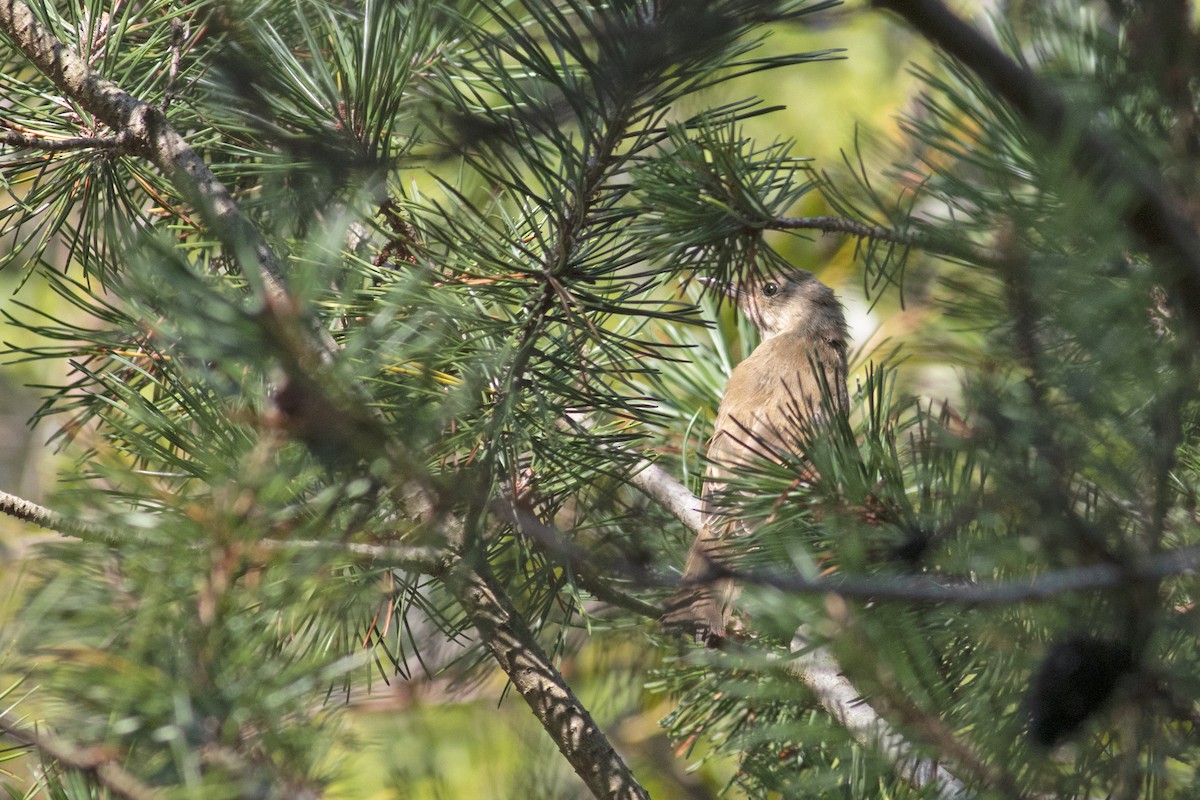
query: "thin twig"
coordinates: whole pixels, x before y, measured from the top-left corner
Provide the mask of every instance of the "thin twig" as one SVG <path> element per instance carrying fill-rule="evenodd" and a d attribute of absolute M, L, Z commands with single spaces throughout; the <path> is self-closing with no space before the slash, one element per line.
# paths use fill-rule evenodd
<path fill-rule="evenodd" d="M 829 594 L 849 598 L 868 600 L 932 601 L 970 605 L 989 605 L 1052 600 L 1066 593 L 1107 590 L 1138 583 L 1155 583 L 1166 577 L 1200 569 L 1200 545 L 1157 554 L 1142 561 L 1119 565 L 1106 563 L 1047 572 L 1028 579 L 983 584 L 970 581 L 949 582 L 930 579 L 886 576 L 839 577 L 811 579 L 796 575 L 779 575 L 761 572 L 741 572 L 717 566 L 714 579 L 726 579 L 803 594 Z"/>
<path fill-rule="evenodd" d="M 786 217 L 773 220 L 767 227 L 777 230 L 809 230 L 827 233 L 838 233 L 922 250 L 975 264 L 991 266 L 996 264 L 996 257 L 991 253 L 964 240 L 938 238 L 918 230 L 899 230 L 871 223 L 835 216 L 818 216 L 794 218 Z"/>
<path fill-rule="evenodd" d="M 302 550 L 327 550 L 388 562 L 401 569 L 433 576 L 445 573 L 450 555 L 445 548 L 414 545 L 381 545 L 354 542 L 280 539 L 264 538 L 256 542 L 263 547 L 275 550 L 297 549 Z M 6 492 L 0 491 L 0 513 L 34 524 L 58 534 L 58 539 L 73 539 L 92 542 L 99 541 L 115 548 L 125 540 L 114 531 L 104 529 L 93 524 L 73 520 L 50 509 Z"/>
<path fill-rule="evenodd" d="M 491 511 L 538 544 L 543 551 L 555 556 L 572 570 L 577 583 L 601 601 L 633 612 L 652 619 L 658 619 L 663 613 L 662 609 L 613 588 L 610 582 L 612 576 L 620 574 L 630 575 L 636 582 L 632 563 L 621 561 L 623 569 L 613 570 L 611 561 L 602 561 L 589 551 L 570 541 L 551 525 L 543 522 L 531 511 L 507 499 L 490 503 Z M 601 576 L 600 569 L 606 574 Z"/>
<path fill-rule="evenodd" d="M 972 605 L 989 605 L 1049 601 L 1068 593 L 1106 590 L 1135 583 L 1154 583 L 1166 578 L 1200 569 L 1200 545 L 1156 554 L 1141 561 L 1115 565 L 1106 563 L 1046 572 L 1031 578 L 992 583 L 884 575 L 813 578 L 756 571 L 738 571 L 716 563 L 705 579 L 688 583 L 698 585 L 728 579 L 800 594 L 831 595 L 864 600 L 930 601 Z M 563 535 L 534 516 L 522 514 L 520 519 L 493 503 L 492 509 L 508 521 L 519 523 L 522 531 L 547 551 L 573 564 L 585 563 L 595 579 L 583 587 L 591 591 L 602 573 L 624 576 L 645 586 L 660 588 L 680 588 L 680 580 L 649 572 L 623 559 L 604 558 L 567 540 Z M 264 545 L 280 549 L 328 549 L 395 563 L 399 567 L 432 576 L 444 572 L 446 552 L 443 548 L 401 545 L 266 539 Z M 69 518 L 19 497 L 0 491 L 0 512 L 64 535 L 114 545 L 120 541 L 116 534 Z M 630 480 L 679 518 L 693 533 L 703 530 L 694 506 L 701 501 L 664 470 L 656 466 L 652 471 L 644 467 Z M 597 599 L 655 618 L 662 610 L 612 589 L 615 594 L 607 599 L 596 593 Z"/>
<path fill-rule="evenodd" d="M 52 153 L 56 153 L 90 149 L 110 151 L 119 154 L 131 153 L 133 141 L 132 136 L 125 133 L 104 137 L 79 137 L 58 139 L 24 134 L 11 130 L 5 130 L 0 133 L 0 145 L 7 145 L 19 148 L 39 150 Z"/>

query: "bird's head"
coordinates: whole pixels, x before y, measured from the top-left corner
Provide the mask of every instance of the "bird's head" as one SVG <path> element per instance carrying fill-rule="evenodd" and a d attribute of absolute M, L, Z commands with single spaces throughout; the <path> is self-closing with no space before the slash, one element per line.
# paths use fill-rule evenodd
<path fill-rule="evenodd" d="M 762 340 L 790 331 L 807 331 L 845 336 L 845 323 L 842 308 L 833 291 L 808 271 L 796 268 L 759 273 L 739 282 L 725 285 L 724 290 L 736 300 L 738 306 L 756 328 Z"/>

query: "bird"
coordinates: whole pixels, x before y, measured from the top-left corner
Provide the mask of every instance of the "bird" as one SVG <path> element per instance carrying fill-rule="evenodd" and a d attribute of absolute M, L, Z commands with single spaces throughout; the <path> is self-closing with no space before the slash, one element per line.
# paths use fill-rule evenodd
<path fill-rule="evenodd" d="M 714 580 L 730 538 L 750 532 L 745 523 L 736 518 L 736 504 L 727 497 L 729 479 L 747 466 L 764 458 L 779 458 L 795 449 L 800 426 L 823 415 L 822 384 L 836 408 L 847 409 L 847 329 L 843 309 L 833 290 L 805 269 L 791 267 L 760 271 L 745 280 L 721 286 L 759 333 L 759 344 L 731 373 L 719 405 L 713 433 L 706 450 L 707 467 L 701 499 L 702 529 L 692 545 L 683 575 L 683 586 L 669 603 L 662 619 L 664 629 L 676 633 L 692 633 L 698 641 L 717 647 L 725 639 L 736 588 L 728 579 Z"/>

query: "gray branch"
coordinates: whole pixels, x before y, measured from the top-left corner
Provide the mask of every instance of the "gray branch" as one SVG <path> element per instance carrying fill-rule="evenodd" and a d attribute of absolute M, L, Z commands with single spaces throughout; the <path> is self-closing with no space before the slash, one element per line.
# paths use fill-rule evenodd
<path fill-rule="evenodd" d="M 283 296 L 283 272 L 275 253 L 237 204 L 230 193 L 180 134 L 170 125 L 162 111 L 135 97 L 99 74 L 41 24 L 29 6 L 20 0 L 0 0 L 0 31 L 44 74 L 63 92 L 112 129 L 119 138 L 127 138 L 130 151 L 146 158 L 165 174 L 184 198 L 196 207 L 212 230 L 243 265 L 246 278 L 260 285 L 266 301 L 279 301 Z"/>
<path fill-rule="evenodd" d="M 704 528 L 700 510 L 702 502 L 682 484 L 660 466 L 644 460 L 635 465 L 630 477 L 632 484 L 674 516 L 690 530 L 698 533 Z"/>
<path fill-rule="evenodd" d="M 863 577 L 852 576 L 810 579 L 797 575 L 782 575 L 748 571 L 742 572 L 717 566 L 715 579 L 733 579 L 749 584 L 771 587 L 780 591 L 807 594 L 829 594 L 864 600 L 897 600 L 942 602 L 966 605 L 991 605 L 1046 601 L 1067 593 L 1110 589 L 1138 582 L 1154 583 L 1168 576 L 1196 571 L 1200 566 L 1200 545 L 1156 554 L 1139 561 L 1120 564 L 1104 563 L 1046 572 L 1033 577 L 984 584 L 964 580 L 953 582 L 917 577 L 901 577 L 882 575 Z"/>
<path fill-rule="evenodd" d="M 0 135 L 0 145 L 8 145 L 16 148 L 38 150 L 51 153 L 57 153 L 88 149 L 112 151 L 120 153 L 128 152 L 133 141 L 132 136 L 126 134 L 104 137 L 87 137 L 53 138 L 22 133 L 15 130 L 4 130 Z M 0 128 L 8 126 L 0 120 Z"/>
<path fill-rule="evenodd" d="M 448 584 L 480 635 L 485 645 L 568 761 L 596 798 L 616 800 L 646 800 L 648 796 L 598 726 L 545 654 L 525 622 L 504 592 L 482 568 L 462 563 L 449 577 Z"/>
<path fill-rule="evenodd" d="M 941 800 L 963 800 L 976 796 L 934 760 L 913 756 L 911 744 L 863 700 L 855 688 L 843 674 L 831 652 L 826 648 L 808 646 L 802 635 L 797 634 L 791 645 L 795 658 L 789 664 L 789 669 L 815 696 L 820 704 L 862 745 L 879 749 L 890 759 L 897 774 L 917 788 L 934 785 Z"/>
<path fill-rule="evenodd" d="M 833 655 L 827 648 L 810 648 L 798 633 L 792 648 L 798 655 L 789 666 L 789 671 L 814 694 L 818 702 L 861 744 L 878 748 L 892 763 L 897 774 L 919 787 L 931 784 L 937 786 L 937 797 L 943 800 L 962 800 L 971 796 L 960 781 L 934 761 L 914 755 L 912 746 L 881 717 L 861 696 L 841 672 Z M 644 466 L 636 467 L 630 482 L 650 497 L 660 503 L 698 536 L 704 527 L 698 511 L 702 502 L 666 471 L 646 461 Z"/>

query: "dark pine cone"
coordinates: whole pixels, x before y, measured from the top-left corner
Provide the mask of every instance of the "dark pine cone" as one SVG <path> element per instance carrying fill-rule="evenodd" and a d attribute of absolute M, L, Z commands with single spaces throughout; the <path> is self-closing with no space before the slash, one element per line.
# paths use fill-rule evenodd
<path fill-rule="evenodd" d="M 1128 646 L 1117 641 L 1101 639 L 1087 634 L 1076 634 L 1056 642 L 1051 646 L 1034 679 L 1026 701 L 1030 716 L 1030 737 L 1042 747 L 1051 747 L 1074 732 L 1109 699 L 1122 677 L 1133 669 L 1132 653 Z"/>

